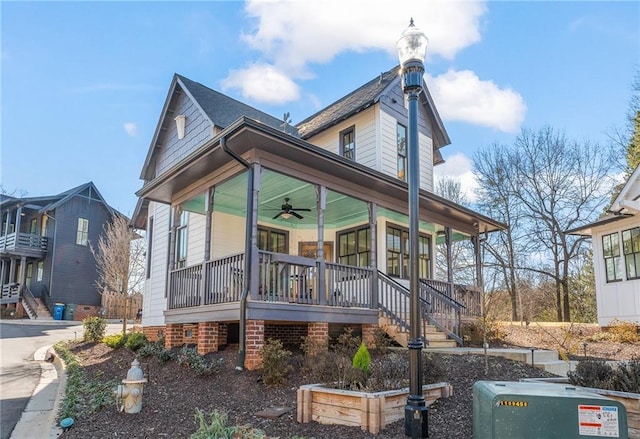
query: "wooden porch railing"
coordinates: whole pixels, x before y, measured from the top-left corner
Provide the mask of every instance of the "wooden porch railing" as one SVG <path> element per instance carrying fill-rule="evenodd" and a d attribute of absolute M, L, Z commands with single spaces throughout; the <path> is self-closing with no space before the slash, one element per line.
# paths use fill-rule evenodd
<path fill-rule="evenodd" d="M 449 287 L 450 283 L 430 279 L 420 279 L 424 284 L 429 286 L 437 291 L 441 294 L 447 296 L 463 306 L 461 312 L 463 317 L 477 317 L 481 316 L 481 291 L 476 287 L 457 284 L 453 285 L 451 291 Z"/>
<path fill-rule="evenodd" d="M 426 305 L 425 315 L 427 320 L 460 344 L 463 344 L 463 340 L 460 334 L 460 327 L 462 310 L 466 307 L 438 290 L 432 287 L 430 281 L 421 278 L 419 284 L 420 290 L 420 296 L 422 300 Z"/>
<path fill-rule="evenodd" d="M 36 300 L 28 286 L 24 285 L 21 290 L 21 295 L 24 301 L 23 304 L 28 310 L 30 316 L 34 316 L 33 319 L 37 318 L 38 304 Z"/>
<path fill-rule="evenodd" d="M 50 293 L 48 289 L 45 285 L 42 285 L 40 291 L 40 296 L 44 304 L 48 310 L 51 315 L 55 314 L 54 313 L 54 304 L 51 297 Z"/>
<path fill-rule="evenodd" d="M 0 304 L 5 304 L 18 303 L 20 299 L 19 285 L 15 284 L 5 284 L 1 286 L 0 295 Z"/>
<path fill-rule="evenodd" d="M 374 309 L 377 305 L 372 295 L 376 271 L 370 268 L 362 267 L 349 266 L 332 263 L 326 263 L 326 279 L 329 295 L 327 303 L 332 306 L 341 306 L 358 307 Z"/>
<path fill-rule="evenodd" d="M 316 305 L 322 303 L 318 294 L 318 270 L 316 261 L 313 259 L 283 254 L 259 251 L 259 275 L 258 296 L 260 300 L 279 302 L 292 302 Z"/>
<path fill-rule="evenodd" d="M 39 235 L 23 233 L 13 233 L 1 236 L 0 237 L 0 251 L 7 249 L 12 250 L 22 249 L 25 250 L 35 250 L 46 251 L 47 247 L 47 238 Z"/>

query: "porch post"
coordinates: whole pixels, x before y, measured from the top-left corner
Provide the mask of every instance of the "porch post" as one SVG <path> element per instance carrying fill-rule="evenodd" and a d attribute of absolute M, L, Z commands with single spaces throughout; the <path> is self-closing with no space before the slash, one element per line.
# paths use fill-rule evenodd
<path fill-rule="evenodd" d="M 176 266 L 175 255 L 176 239 L 177 229 L 180 217 L 180 206 L 176 206 L 172 208 L 172 219 L 170 229 L 170 237 L 169 260 L 169 270 L 175 270 Z"/>
<path fill-rule="evenodd" d="M 17 259 L 13 258 L 10 259 L 9 278 L 8 283 L 13 283 L 15 282 L 15 278 L 16 266 Z"/>
<path fill-rule="evenodd" d="M 26 278 L 26 256 L 22 256 L 21 258 L 20 265 L 20 271 L 19 282 L 21 287 L 25 284 Z"/>
<path fill-rule="evenodd" d="M 483 289 L 482 269 L 482 261 L 481 252 L 480 239 L 478 235 L 475 235 L 471 237 L 474 249 L 475 260 L 476 276 L 476 286 Z"/>
<path fill-rule="evenodd" d="M 318 223 L 318 239 L 317 258 L 318 266 L 317 281 L 318 283 L 317 288 L 318 302 L 321 306 L 326 304 L 326 261 L 324 253 L 324 215 L 326 207 L 326 200 L 327 190 L 326 186 L 316 185 L 317 201 Z"/>
<path fill-rule="evenodd" d="M 0 262 L 0 288 L 5 285 L 6 272 L 6 268 L 7 264 L 5 259 L 1 259 Z"/>
<path fill-rule="evenodd" d="M 369 216 L 370 240 L 370 251 L 371 257 L 370 266 L 375 270 L 372 281 L 371 290 L 372 294 L 371 299 L 371 309 L 378 309 L 378 277 L 377 254 L 377 204 L 371 202 L 368 204 Z"/>
<path fill-rule="evenodd" d="M 258 239 L 258 214 L 259 194 L 261 186 L 261 178 L 262 172 L 260 164 L 253 164 L 254 169 L 253 174 L 253 183 L 251 216 L 245 220 L 250 221 L 251 233 L 251 243 L 250 241 L 251 250 L 250 254 L 251 260 L 251 267 L 254 267 L 250 272 L 249 286 L 250 296 L 253 300 L 258 300 L 259 269 L 258 271 L 259 262 Z"/>
<path fill-rule="evenodd" d="M 212 233 L 211 229 L 212 223 L 212 216 L 214 197 L 215 191 L 215 187 L 211 187 L 206 190 L 205 196 L 205 209 L 206 213 L 205 224 L 205 236 L 204 261 L 211 261 L 211 237 Z"/>
<path fill-rule="evenodd" d="M 453 285 L 454 281 L 453 268 L 452 245 L 452 231 L 449 226 L 445 226 L 445 235 L 446 251 L 447 273 L 447 283 L 448 281 L 447 289 L 449 297 L 453 299 Z"/>
<path fill-rule="evenodd" d="M 22 214 L 22 206 L 19 206 L 16 213 L 16 220 L 15 229 L 16 237 L 15 244 L 17 247 L 18 243 L 18 235 L 20 231 L 20 226 Z"/>
<path fill-rule="evenodd" d="M 5 228 L 4 235 L 5 237 L 4 244 L 4 248 L 6 251 L 7 243 L 7 237 L 10 233 L 10 229 L 11 211 L 9 210 L 7 210 Z"/>

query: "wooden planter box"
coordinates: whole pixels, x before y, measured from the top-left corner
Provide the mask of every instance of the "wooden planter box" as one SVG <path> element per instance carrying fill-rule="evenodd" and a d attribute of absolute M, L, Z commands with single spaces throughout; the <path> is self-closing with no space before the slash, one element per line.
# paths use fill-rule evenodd
<path fill-rule="evenodd" d="M 621 403 L 625 406 L 627 414 L 628 436 L 631 439 L 640 439 L 640 394 L 634 393 L 606 390 L 595 388 L 588 388 L 576 386 L 575 387 L 614 399 Z M 548 379 L 535 378 L 531 379 L 524 379 L 520 381 L 552 382 L 565 385 L 569 384 L 569 380 L 566 378 L 552 378 Z"/>
<path fill-rule="evenodd" d="M 353 426 L 360 426 L 362 430 L 367 430 L 375 435 L 387 425 L 404 418 L 404 410 L 409 392 L 408 388 L 381 392 L 371 393 L 336 389 L 325 387 L 321 384 L 303 385 L 297 390 L 297 422 L 304 423 L 314 421 L 324 424 L 335 424 Z M 433 403 L 436 399 L 450 396 L 453 391 L 452 387 L 447 381 L 423 386 L 423 394 L 427 404 Z"/>

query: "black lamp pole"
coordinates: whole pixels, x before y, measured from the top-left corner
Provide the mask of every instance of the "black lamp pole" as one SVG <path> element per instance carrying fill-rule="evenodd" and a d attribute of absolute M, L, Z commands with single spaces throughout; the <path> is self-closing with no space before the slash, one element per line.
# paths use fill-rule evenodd
<path fill-rule="evenodd" d="M 418 98 L 422 88 L 424 69 L 423 59 L 426 52 L 427 38 L 413 23 L 413 18 L 398 42 L 398 49 L 400 60 L 404 92 L 408 98 L 408 127 L 407 138 L 408 160 L 409 249 L 410 301 L 410 340 L 408 344 L 409 354 L 410 390 L 405 409 L 405 434 L 413 438 L 428 438 L 428 423 L 426 402 L 422 390 L 422 379 L 421 360 L 423 344 L 420 329 L 421 321 L 419 295 L 419 238 L 419 170 L 418 113 Z"/>

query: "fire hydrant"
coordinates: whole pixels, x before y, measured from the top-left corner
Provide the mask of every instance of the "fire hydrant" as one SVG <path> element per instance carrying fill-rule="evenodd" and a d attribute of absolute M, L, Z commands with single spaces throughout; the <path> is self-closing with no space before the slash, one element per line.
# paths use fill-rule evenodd
<path fill-rule="evenodd" d="M 122 384 L 117 386 L 115 392 L 117 401 L 122 401 L 122 404 L 118 410 L 128 413 L 140 413 L 142 405 L 143 386 L 147 381 L 137 359 L 134 359 L 127 374 L 127 378 L 122 380 Z"/>

